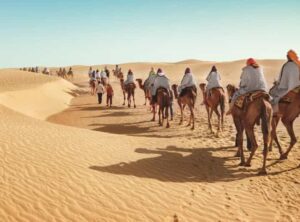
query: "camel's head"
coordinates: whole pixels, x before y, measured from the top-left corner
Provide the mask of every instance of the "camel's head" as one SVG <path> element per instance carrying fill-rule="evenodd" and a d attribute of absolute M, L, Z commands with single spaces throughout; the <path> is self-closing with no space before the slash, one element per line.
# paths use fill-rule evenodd
<path fill-rule="evenodd" d="M 202 91 L 204 92 L 206 89 L 206 84 L 205 83 L 201 83 L 199 86 Z"/>
<path fill-rule="evenodd" d="M 142 79 L 138 78 L 135 80 L 139 83 L 142 83 Z"/>
<path fill-rule="evenodd" d="M 234 85 L 230 84 L 229 84 L 226 86 L 227 90 L 228 96 L 230 99 L 233 95 L 237 90 L 237 89 Z"/>

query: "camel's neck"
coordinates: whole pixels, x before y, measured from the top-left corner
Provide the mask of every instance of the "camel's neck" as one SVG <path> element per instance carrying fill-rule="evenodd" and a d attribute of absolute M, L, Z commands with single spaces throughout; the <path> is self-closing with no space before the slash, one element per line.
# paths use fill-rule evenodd
<path fill-rule="evenodd" d="M 143 85 L 142 81 L 138 81 L 139 87 L 142 89 L 144 89 L 144 85 Z"/>
<path fill-rule="evenodd" d="M 178 94 L 177 89 L 173 89 L 174 95 L 177 100 L 178 98 Z"/>

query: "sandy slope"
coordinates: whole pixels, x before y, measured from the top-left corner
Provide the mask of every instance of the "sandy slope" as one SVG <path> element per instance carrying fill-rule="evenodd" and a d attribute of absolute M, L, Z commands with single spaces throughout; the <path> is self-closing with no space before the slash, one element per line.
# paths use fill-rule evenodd
<path fill-rule="evenodd" d="M 120 90 L 116 81 L 112 81 L 116 92 L 114 109 L 101 108 L 95 103 L 96 98 L 84 93 L 73 100 L 70 108 L 59 114 L 50 117 L 51 121 L 93 130 L 82 129 L 59 125 L 40 120 L 64 108 L 74 92 L 79 93 L 79 89 L 62 80 L 23 72 L 10 71 L 29 84 L 21 84 L 4 70 L 0 72 L 0 80 L 7 83 L 2 85 L 0 96 L 0 125 L 0 187 L 0 221 L 174 221 L 174 214 L 182 221 L 299 221 L 300 199 L 300 171 L 298 167 L 300 160 L 299 142 L 295 147 L 288 161 L 277 161 L 278 157 L 276 150 L 270 154 L 268 162 L 269 176 L 258 177 L 256 173 L 261 164 L 261 151 L 258 151 L 251 168 L 238 167 L 238 160 L 233 157 L 236 149 L 232 147 L 234 130 L 230 118 L 226 119 L 226 130 L 218 137 L 207 132 L 206 118 L 203 107 L 197 106 L 197 125 L 194 133 L 184 126 L 178 126 L 178 116 L 172 123 L 171 129 L 163 129 L 148 121 L 151 116 L 146 108 L 142 106 L 143 100 L 141 89 L 137 91 L 137 109 L 128 109 L 121 106 Z M 237 82 L 241 61 L 230 64 L 221 64 L 232 80 Z M 165 69 L 172 74 L 173 81 L 179 80 L 181 71 L 187 64 L 163 64 Z M 131 66 L 141 78 L 148 69 L 148 64 L 130 64 L 123 67 Z M 41 109 L 42 116 L 37 112 L 27 112 L 20 103 L 23 94 L 34 109 Z M 208 70 L 210 64 L 195 64 L 194 70 L 199 70 L 198 77 L 205 76 L 201 71 Z M 281 130 L 280 135 L 285 148 L 289 143 L 285 132 Z M 82 77 L 77 76 L 76 84 L 82 87 L 86 85 Z M 14 90 L 14 98 L 5 100 L 1 95 L 10 96 L 8 90 Z M 77 72 L 83 72 L 86 68 L 80 67 Z M 280 62 L 274 62 L 275 67 L 280 66 Z M 24 94 L 24 90 L 29 90 L 30 94 Z M 60 108 L 53 108 L 58 103 Z M 44 107 L 49 107 L 49 113 Z"/>

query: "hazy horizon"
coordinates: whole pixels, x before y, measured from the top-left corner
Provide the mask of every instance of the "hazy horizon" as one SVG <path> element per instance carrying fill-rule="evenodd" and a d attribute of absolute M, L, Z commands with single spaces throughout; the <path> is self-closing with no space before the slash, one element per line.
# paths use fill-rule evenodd
<path fill-rule="evenodd" d="M 192 59 L 207 61 L 223 62 L 239 60 L 251 57 L 258 59 L 285 59 L 286 53 L 289 49 L 293 49 L 300 53 L 300 31 L 297 27 L 297 23 L 300 19 L 300 14 L 296 11 L 300 6 L 300 2 L 295 0 L 288 0 L 284 2 L 277 0 L 239 0 L 230 0 L 225 2 L 188 0 L 183 2 L 178 0 L 168 1 L 115 0 L 92 0 L 84 1 L 58 0 L 48 1 L 28 0 L 22 1 L 13 0 L 1 3 L 0 14 L 1 21 L 0 28 L 1 32 L 0 39 L 0 68 L 14 67 L 87 65 L 100 64 L 118 64 L 134 62 L 175 62 Z"/>

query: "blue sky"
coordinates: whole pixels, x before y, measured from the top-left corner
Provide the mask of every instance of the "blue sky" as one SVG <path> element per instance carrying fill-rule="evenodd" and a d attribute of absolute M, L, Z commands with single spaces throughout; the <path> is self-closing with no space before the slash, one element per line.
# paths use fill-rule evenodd
<path fill-rule="evenodd" d="M 0 0 L 0 67 L 34 66 L 38 65 L 57 66 L 61 65 L 119 63 L 141 61 L 177 61 L 187 59 L 195 59 L 219 61 L 226 61 L 240 59 L 248 57 L 284 59 L 287 50 L 292 48 L 300 52 L 300 0 L 229 0 L 225 1 L 177 0 L 69 0 Z"/>

